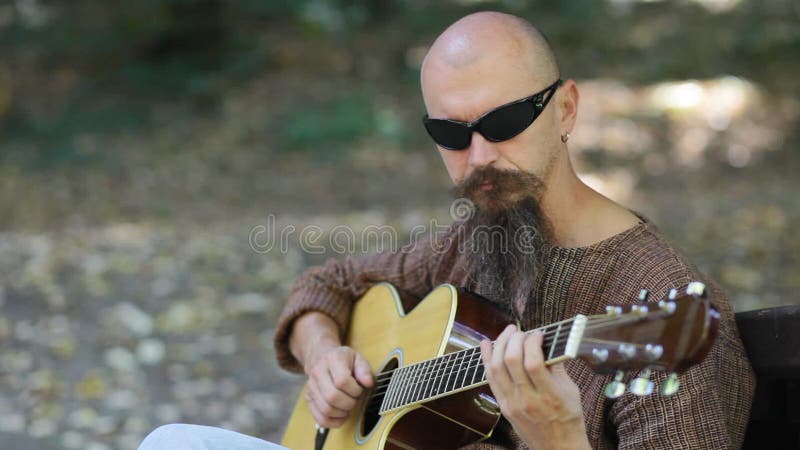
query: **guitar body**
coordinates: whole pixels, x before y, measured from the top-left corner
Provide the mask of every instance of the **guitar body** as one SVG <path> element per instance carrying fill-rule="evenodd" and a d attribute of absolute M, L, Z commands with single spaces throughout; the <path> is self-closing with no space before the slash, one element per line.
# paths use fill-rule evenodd
<path fill-rule="evenodd" d="M 397 292 L 390 284 L 382 283 L 373 287 L 355 304 L 346 343 L 359 352 L 369 363 L 374 373 L 378 373 L 440 356 L 447 353 L 477 346 L 482 338 L 495 339 L 509 321 L 506 316 L 485 299 L 449 285 L 443 285 L 434 290 L 407 313 Z M 488 386 L 483 385 L 437 399 L 404 407 L 379 416 L 375 410 L 376 404 L 372 390 L 362 397 L 346 423 L 340 428 L 328 430 L 327 435 L 317 433 L 315 421 L 306 404 L 305 389 L 296 404 L 281 444 L 295 450 L 396 449 L 441 449 L 454 448 L 485 439 L 490 436 L 500 417 L 500 412 Z"/>

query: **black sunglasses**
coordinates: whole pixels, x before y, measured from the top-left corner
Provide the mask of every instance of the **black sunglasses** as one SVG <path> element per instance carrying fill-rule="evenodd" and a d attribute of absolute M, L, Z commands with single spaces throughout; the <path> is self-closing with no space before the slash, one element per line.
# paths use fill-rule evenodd
<path fill-rule="evenodd" d="M 519 134 L 532 124 L 541 113 L 554 95 L 557 88 L 563 83 L 560 78 L 545 89 L 530 96 L 500 106 L 484 114 L 473 122 L 464 122 L 447 119 L 432 119 L 426 114 L 422 120 L 428 133 L 439 146 L 449 150 L 463 150 L 470 145 L 472 133 L 477 131 L 488 140 L 492 142 L 500 142 L 511 139 Z"/>

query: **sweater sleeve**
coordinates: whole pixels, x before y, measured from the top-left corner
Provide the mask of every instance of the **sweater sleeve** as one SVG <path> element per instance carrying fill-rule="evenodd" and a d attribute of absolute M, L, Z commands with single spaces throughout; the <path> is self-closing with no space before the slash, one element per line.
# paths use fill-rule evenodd
<path fill-rule="evenodd" d="M 612 403 L 609 414 L 610 426 L 615 429 L 619 449 L 665 449 L 702 448 L 731 449 L 740 448 L 745 431 L 755 386 L 755 379 L 737 330 L 733 312 L 727 297 L 714 281 L 703 277 L 713 304 L 720 312 L 719 334 L 705 359 L 679 376 L 680 387 L 677 393 L 668 397 L 662 396 L 658 391 L 667 374 L 659 373 L 650 378 L 655 382 L 654 394 L 646 396 L 624 395 Z M 673 276 L 663 278 L 653 294 L 663 296 L 670 288 L 684 285 L 693 278 L 692 272 L 686 271 L 683 278 L 673 271 Z"/>
<path fill-rule="evenodd" d="M 353 304 L 373 285 L 379 282 L 389 282 L 402 292 L 420 298 L 432 289 L 432 269 L 441 257 L 441 253 L 431 246 L 431 240 L 424 239 L 393 251 L 389 251 L 363 257 L 347 257 L 343 260 L 329 259 L 324 265 L 309 268 L 298 277 L 293 285 L 287 302 L 279 318 L 274 337 L 274 344 L 279 365 L 289 371 L 302 372 L 302 367 L 289 350 L 289 338 L 295 320 L 304 314 L 313 311 L 321 312 L 332 318 L 338 325 L 340 337 L 344 338 L 348 325 Z"/>

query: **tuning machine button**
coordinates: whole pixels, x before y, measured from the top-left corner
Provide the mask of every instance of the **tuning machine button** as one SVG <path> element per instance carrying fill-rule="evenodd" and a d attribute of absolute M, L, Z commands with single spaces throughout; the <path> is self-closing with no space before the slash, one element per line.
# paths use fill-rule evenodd
<path fill-rule="evenodd" d="M 606 306 L 606 314 L 609 316 L 618 316 L 622 314 L 622 308 L 619 306 Z"/>
<path fill-rule="evenodd" d="M 669 299 L 672 300 L 676 299 L 678 294 L 678 290 L 676 289 L 670 289 L 668 296 Z"/>
<path fill-rule="evenodd" d="M 706 287 L 704 283 L 696 281 L 693 281 L 688 284 L 686 288 L 686 293 L 692 295 L 700 297 L 706 297 Z"/>
<path fill-rule="evenodd" d="M 608 350 L 604 348 L 592 348 L 592 356 L 593 360 L 597 363 L 603 363 L 607 361 L 609 354 Z"/>
<path fill-rule="evenodd" d="M 654 388 L 654 384 L 649 378 L 651 374 L 651 370 L 647 368 L 642 371 L 638 377 L 631 381 L 629 388 L 630 392 L 638 396 L 643 396 L 651 394 Z"/>
<path fill-rule="evenodd" d="M 680 384 L 677 373 L 670 373 L 665 380 L 661 386 L 660 391 L 662 395 L 666 396 L 670 396 L 674 394 L 678 391 Z"/>
<path fill-rule="evenodd" d="M 639 304 L 646 304 L 648 300 L 650 292 L 646 289 L 641 289 L 638 296 L 638 300 Z"/>
<path fill-rule="evenodd" d="M 604 391 L 606 397 L 610 399 L 614 399 L 618 398 L 624 394 L 625 390 L 625 385 L 622 381 L 624 374 L 622 371 L 617 371 L 613 380 L 609 382 Z"/>
<path fill-rule="evenodd" d="M 663 346 L 656 344 L 646 344 L 644 348 L 644 352 L 651 361 L 654 361 L 660 358 L 663 354 Z"/>
<path fill-rule="evenodd" d="M 677 305 L 676 306 L 676 302 L 671 300 L 667 301 L 662 300 L 658 303 L 659 307 L 660 308 L 668 314 L 672 314 L 676 309 Z"/>
<path fill-rule="evenodd" d="M 621 357 L 625 360 L 629 360 L 634 357 L 636 353 L 636 349 L 634 345 L 630 344 L 620 344 L 617 349 L 617 350 Z"/>

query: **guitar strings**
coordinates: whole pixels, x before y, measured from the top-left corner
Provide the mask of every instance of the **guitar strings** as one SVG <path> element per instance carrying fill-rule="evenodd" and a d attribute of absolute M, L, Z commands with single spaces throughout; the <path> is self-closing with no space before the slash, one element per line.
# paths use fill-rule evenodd
<path fill-rule="evenodd" d="M 428 401 L 443 396 L 452 394 L 456 389 L 460 390 L 469 389 L 485 383 L 486 372 L 481 372 L 479 378 L 477 369 L 484 367 L 479 358 L 472 358 L 467 367 L 460 367 L 454 371 L 450 371 L 451 376 L 442 384 L 441 380 L 436 384 L 427 387 L 425 379 L 419 380 L 409 385 L 411 389 L 395 393 L 394 403 L 390 406 L 389 411 L 412 403 Z M 376 393 L 369 396 L 370 400 L 367 412 L 379 412 L 384 405 L 384 398 L 388 393 L 388 383 L 379 385 Z M 469 383 L 465 383 L 472 369 L 476 369 Z M 419 391 L 413 390 L 419 387 L 423 388 L 421 396 Z M 460 383 L 458 378 L 464 376 Z"/>
<path fill-rule="evenodd" d="M 421 371 L 410 378 L 402 381 L 409 386 L 417 386 L 435 379 L 440 375 L 447 373 L 456 375 L 456 383 L 461 372 L 470 370 L 481 365 L 481 357 L 478 351 L 479 347 L 473 347 L 471 348 L 447 354 L 447 356 L 451 357 L 460 353 L 465 354 L 443 364 L 431 373 Z M 385 394 L 389 387 L 389 383 L 383 383 L 391 380 L 391 375 L 395 370 L 408 368 L 433 360 L 427 360 L 421 362 L 384 372 L 378 375 L 389 375 L 376 378 L 376 385 L 375 394 L 371 397 L 380 398 Z M 591 326 L 587 325 L 586 329 L 593 329 L 612 321 L 634 321 L 639 318 L 613 317 L 596 317 L 590 319 Z M 555 336 L 551 340 L 549 335 L 542 345 L 550 343 L 557 337 Z M 559 329 L 546 334 L 553 335 L 559 332 Z M 455 363 L 459 365 L 458 370 L 454 371 Z M 450 377 L 445 383 L 445 388 L 450 382 Z M 563 322 L 575 321 L 573 319 L 569 319 Z M 473 355 L 466 355 L 472 350 Z M 567 331 L 571 328 L 572 324 L 569 324 Z M 552 324 L 547 327 L 555 326 L 559 324 Z M 463 365 L 466 362 L 468 364 L 465 368 Z M 532 330 L 525 333 L 529 333 L 537 330 Z M 438 385 L 441 387 L 441 380 Z M 554 345 L 559 345 L 556 341 Z"/>
<path fill-rule="evenodd" d="M 449 377 L 443 385 L 439 382 L 435 391 L 433 389 L 430 394 L 426 395 L 424 390 L 421 398 L 413 398 L 418 394 L 412 395 L 413 400 L 405 399 L 411 391 L 403 392 L 401 400 L 398 405 L 393 405 L 391 409 L 411 403 L 422 401 L 427 401 L 442 394 L 447 394 L 454 390 L 458 382 L 458 378 L 462 372 L 467 372 L 474 368 L 482 366 L 480 358 L 472 358 L 467 367 L 459 367 L 458 370 L 449 372 L 455 376 L 455 381 L 449 389 L 451 381 Z M 381 400 L 386 394 L 386 390 L 380 391 L 384 384 L 377 388 L 378 392 L 370 396 L 372 406 L 366 410 L 371 412 L 378 410 L 383 406 Z M 458 389 L 468 388 L 485 382 L 485 372 L 481 375 L 480 379 L 476 379 L 478 374 L 477 370 L 469 384 L 463 384 L 466 377 L 462 380 L 462 385 Z M 423 386 L 425 382 L 430 380 L 422 379 L 407 386 L 419 386 L 421 381 Z M 443 393 L 439 390 L 444 386 Z M 472 363 L 478 363 L 473 366 Z M 387 383 L 385 387 L 389 388 Z"/>
<path fill-rule="evenodd" d="M 591 318 L 591 325 L 584 328 L 588 330 L 600 328 L 609 321 L 622 321 L 626 322 L 635 321 L 635 318 L 614 318 L 599 317 L 595 318 Z M 438 376 L 452 367 L 447 367 L 448 364 L 452 364 L 458 360 L 458 356 L 445 363 L 441 363 L 435 372 L 431 373 L 425 373 L 424 369 L 417 374 L 419 375 L 425 376 L 434 375 Z M 466 349 L 450 353 L 442 356 L 454 356 L 460 353 L 473 352 L 473 356 L 477 354 L 479 359 L 479 346 Z M 559 334 L 552 336 L 554 333 L 550 332 L 543 342 L 543 346 L 550 344 L 559 344 L 554 341 Z M 426 362 L 434 361 L 434 359 L 423 361 L 411 365 L 400 367 L 383 373 L 392 375 L 391 374 L 394 370 L 403 369 L 414 367 Z M 407 380 L 402 381 L 416 381 L 418 377 Z M 459 363 L 463 363 L 466 359 L 464 356 Z M 386 376 L 380 380 L 382 381 L 386 379 Z M 565 331 L 571 331 L 568 327 Z M 525 333 L 529 333 L 536 330 L 532 330 Z M 566 345 L 566 341 L 564 341 L 564 348 Z M 568 333 L 564 333 L 565 337 Z"/>
<path fill-rule="evenodd" d="M 460 353 L 464 353 L 478 349 L 480 347 L 473 347 L 446 354 L 436 358 L 420 361 L 410 365 L 400 367 L 387 371 L 376 374 L 376 381 L 382 378 L 379 377 L 391 378 L 393 372 L 396 370 L 417 366 L 427 362 L 433 361 L 439 358 L 452 357 Z M 551 337 L 555 337 L 554 335 L 563 331 L 570 332 L 572 324 L 567 324 L 569 328 L 563 328 L 559 330 L 547 331 L 543 333 L 544 336 L 543 345 L 549 343 Z M 525 333 L 531 333 L 538 330 L 540 331 L 547 328 L 568 322 L 574 321 L 574 318 L 554 324 L 548 325 L 548 326 L 527 331 Z"/>
<path fill-rule="evenodd" d="M 428 372 L 424 369 L 419 369 L 420 365 L 426 362 L 435 361 L 435 359 L 420 362 L 410 365 L 397 368 L 390 371 L 384 372 L 380 375 L 386 374 L 390 375 L 375 379 L 377 382 L 391 380 L 392 376 L 392 372 L 402 369 L 409 370 L 417 376 L 402 381 L 407 382 L 413 382 L 422 377 L 435 377 L 446 372 L 457 364 L 461 364 L 469 358 L 473 361 L 481 358 L 480 347 L 470 348 L 446 354 L 449 360 L 442 359 L 440 363 L 433 363 L 436 367 L 433 372 Z M 558 344 L 555 339 L 555 335 L 551 338 L 549 337 L 543 341 L 543 346 Z M 468 354 L 472 351 L 472 355 Z"/>
<path fill-rule="evenodd" d="M 471 348 L 447 354 L 451 360 L 446 362 L 440 363 L 433 372 L 428 372 L 424 369 L 415 373 L 412 368 L 412 377 L 402 381 L 410 386 L 415 386 L 428 381 L 434 380 L 440 375 L 447 373 L 456 373 L 476 367 L 481 364 L 472 365 L 481 360 L 479 347 L 473 347 Z M 556 336 L 549 337 L 543 341 L 543 345 L 552 344 L 557 346 L 558 342 L 555 341 Z M 377 395 L 381 395 L 385 391 L 380 391 L 383 385 L 376 387 Z M 432 360 L 425 361 L 402 367 L 405 368 L 412 367 Z M 391 379 L 391 376 L 378 379 L 378 383 Z M 456 365 L 460 368 L 454 372 L 453 371 Z M 570 331 L 570 327 L 566 329 L 561 331 Z M 466 368 L 462 365 L 467 362 Z M 473 355 L 468 355 L 470 351 Z M 566 346 L 566 340 L 563 345 Z M 392 371 L 387 371 L 386 374 Z M 388 383 L 386 387 L 388 390 Z"/>
<path fill-rule="evenodd" d="M 460 353 L 465 353 L 471 351 L 475 351 L 480 347 L 472 347 L 443 355 L 439 357 L 422 361 L 409 365 L 400 367 L 376 374 L 376 383 L 391 378 L 395 370 L 404 369 L 417 366 L 434 360 L 439 358 L 452 357 Z M 563 331 L 566 336 L 571 330 L 572 324 L 566 322 L 572 322 L 576 319 L 572 318 L 563 321 L 532 330 L 527 331 L 524 333 L 531 333 L 538 330 L 541 330 L 566 324 L 568 328 L 563 328 L 544 332 L 543 346 L 551 343 L 551 336 L 554 340 L 557 334 L 559 337 Z M 589 321 L 585 329 L 588 330 L 594 329 L 611 321 L 617 321 L 625 319 L 624 317 L 616 317 L 597 316 L 588 318 Z"/>
<path fill-rule="evenodd" d="M 599 314 L 587 317 L 587 322 L 585 330 L 591 330 L 605 326 L 610 322 L 630 322 L 638 320 L 641 317 L 631 317 L 630 312 L 622 316 L 611 316 Z M 474 347 L 453 352 L 434 358 L 414 363 L 407 366 L 400 367 L 375 374 L 376 387 L 381 382 L 392 378 L 394 371 L 417 366 L 440 358 L 449 357 L 463 352 L 474 351 L 480 347 Z M 564 320 L 546 325 L 542 327 L 531 330 L 525 332 L 526 334 L 543 330 L 544 339 L 542 345 L 547 344 L 550 336 L 556 333 L 556 338 L 562 330 L 561 326 L 567 324 L 569 328 L 566 330 L 571 332 L 572 323 L 569 322 L 575 322 L 576 317 L 572 317 Z M 552 332 L 547 329 L 553 327 L 557 327 Z M 496 342 L 492 340 L 492 345 Z"/>
<path fill-rule="evenodd" d="M 458 362 L 458 366 L 446 367 L 441 367 L 431 373 L 420 373 L 419 376 L 403 381 L 407 388 L 411 388 L 423 386 L 430 381 L 436 381 L 439 376 L 446 373 L 456 376 L 453 385 L 458 384 L 458 378 L 462 372 L 466 372 L 478 367 L 483 366 L 482 359 L 479 352 L 471 355 Z M 386 383 L 377 388 L 373 398 L 377 398 L 382 396 L 388 391 L 389 383 Z M 450 377 L 442 384 L 442 380 L 439 380 L 438 388 L 442 387 L 442 385 L 446 388 L 450 384 L 452 377 Z M 470 384 L 474 384 L 475 376 Z M 467 362 L 466 366 L 462 365 Z M 480 381 L 484 381 L 482 377 Z M 478 375 L 476 370 L 475 375 Z M 380 390 L 385 387 L 386 389 Z"/>

